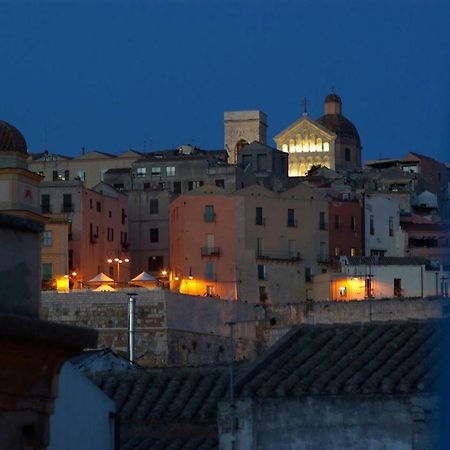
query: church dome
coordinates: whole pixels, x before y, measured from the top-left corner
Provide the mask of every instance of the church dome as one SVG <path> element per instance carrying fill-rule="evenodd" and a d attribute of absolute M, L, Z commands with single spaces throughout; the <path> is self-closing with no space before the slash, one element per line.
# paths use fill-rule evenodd
<path fill-rule="evenodd" d="M 14 152 L 27 154 L 27 145 L 24 137 L 18 129 L 12 125 L 4 121 L 0 121 L 0 152 Z"/>
<path fill-rule="evenodd" d="M 317 122 L 329 130 L 333 132 L 340 138 L 347 140 L 351 140 L 359 146 L 361 146 L 359 134 L 354 124 L 344 116 L 340 114 L 326 114 L 317 119 Z"/>

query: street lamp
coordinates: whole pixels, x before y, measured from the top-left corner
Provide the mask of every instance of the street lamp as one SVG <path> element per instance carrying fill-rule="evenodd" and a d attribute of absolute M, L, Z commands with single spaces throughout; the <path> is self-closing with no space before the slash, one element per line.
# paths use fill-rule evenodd
<path fill-rule="evenodd" d="M 116 285 L 120 286 L 120 265 L 124 263 L 129 263 L 131 259 L 127 258 L 122 259 L 117 257 L 113 259 L 111 258 L 110 258 L 106 261 L 110 264 L 114 263 L 116 264 L 117 272 L 117 277 L 114 277 L 118 280 L 116 282 L 115 280 L 115 285 L 118 284 Z"/>

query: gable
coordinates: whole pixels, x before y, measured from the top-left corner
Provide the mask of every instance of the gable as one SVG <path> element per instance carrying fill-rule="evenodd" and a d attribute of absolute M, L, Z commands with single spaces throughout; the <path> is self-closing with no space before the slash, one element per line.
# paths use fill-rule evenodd
<path fill-rule="evenodd" d="M 85 153 L 86 154 L 80 156 L 78 159 L 103 159 L 116 158 L 116 156 L 114 155 L 103 152 L 97 151 L 92 151 Z"/>
<path fill-rule="evenodd" d="M 316 135 L 321 138 L 330 141 L 336 139 L 336 134 L 328 130 L 317 122 L 313 121 L 307 117 L 302 117 L 284 130 L 275 136 L 274 139 L 277 144 L 286 142 L 290 139 L 295 139 L 296 135 L 312 134 Z"/>

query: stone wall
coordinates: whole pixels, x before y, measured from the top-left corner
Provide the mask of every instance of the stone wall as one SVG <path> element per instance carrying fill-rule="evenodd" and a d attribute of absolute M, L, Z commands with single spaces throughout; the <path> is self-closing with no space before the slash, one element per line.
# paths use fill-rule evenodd
<path fill-rule="evenodd" d="M 156 290 L 152 291 L 137 289 L 136 308 L 136 357 L 139 364 L 151 366 L 198 365 L 228 362 L 230 357 L 229 348 L 230 341 L 228 321 L 250 321 L 235 327 L 235 359 L 240 360 L 250 359 L 256 355 L 257 348 L 256 329 L 254 319 L 259 318 L 260 308 L 250 304 L 228 302 L 220 300 L 176 294 L 165 290 Z M 98 348 L 108 347 L 122 354 L 127 354 L 128 300 L 127 291 L 113 292 L 98 292 L 85 291 L 62 294 L 51 292 L 43 292 L 42 297 L 41 317 L 50 321 L 93 328 L 99 331 Z"/>
<path fill-rule="evenodd" d="M 320 323 L 324 324 L 398 320 L 439 318 L 450 314 L 450 298 L 432 298 L 423 299 L 393 299 L 366 301 L 336 302 L 325 301 L 321 302 L 304 302 L 287 305 L 276 305 L 268 307 L 265 312 L 264 343 L 267 347 L 272 344 L 288 331 L 291 326 L 305 323 L 309 324 Z"/>

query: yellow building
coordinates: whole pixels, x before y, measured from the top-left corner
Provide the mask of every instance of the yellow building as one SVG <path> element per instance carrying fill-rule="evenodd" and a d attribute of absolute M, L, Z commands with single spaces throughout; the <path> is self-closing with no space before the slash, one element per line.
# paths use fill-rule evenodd
<path fill-rule="evenodd" d="M 42 235 L 41 246 L 42 285 L 43 289 L 57 288 L 59 290 L 65 290 L 69 288 L 69 283 L 75 276 L 68 272 L 69 265 L 68 260 L 68 248 L 69 220 L 63 216 L 56 216 L 52 217 L 46 216 L 45 229 Z"/>

